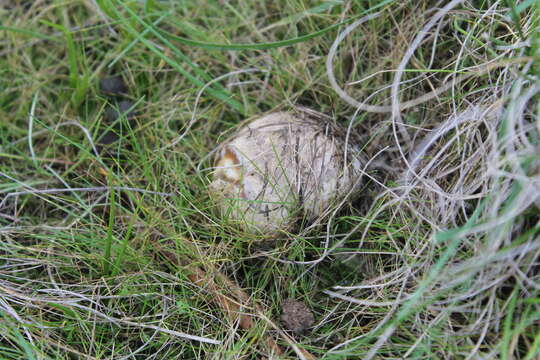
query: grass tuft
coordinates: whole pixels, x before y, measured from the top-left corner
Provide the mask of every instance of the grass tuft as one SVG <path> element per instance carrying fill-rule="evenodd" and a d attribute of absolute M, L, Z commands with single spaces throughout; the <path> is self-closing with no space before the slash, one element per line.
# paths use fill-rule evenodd
<path fill-rule="evenodd" d="M 540 5 L 534 0 L 432 2 L 428 1 L 189 1 L 182 2 L 101 0 L 57 2 L 0 1 L 0 358 L 7 359 L 252 359 L 282 357 L 337 359 L 447 358 L 452 359 L 536 359 L 540 352 L 540 66 Z M 364 142 L 362 149 L 366 161 L 362 196 L 313 223 L 302 224 L 271 239 L 243 232 L 227 219 L 218 217 L 208 191 L 215 148 L 246 122 L 270 111 L 287 110 L 300 105 L 324 112 Z M 304 302 L 313 312 L 316 324 L 300 335 L 284 330 L 280 318 L 284 301 L 290 297 Z M 100 78 L 120 77 L 127 84 L 128 93 L 111 96 L 99 91 Z M 135 105 L 119 116 L 121 100 Z"/>

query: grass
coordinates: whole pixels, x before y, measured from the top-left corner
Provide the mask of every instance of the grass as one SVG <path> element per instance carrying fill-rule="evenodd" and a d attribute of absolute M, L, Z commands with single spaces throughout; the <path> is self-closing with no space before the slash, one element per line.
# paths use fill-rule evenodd
<path fill-rule="evenodd" d="M 443 2 L 435 9 L 430 1 L 187 1 L 183 2 L 98 0 L 34 1 L 0 1 L 0 359 L 211 359 L 257 359 L 269 356 L 268 338 L 277 343 L 286 358 L 360 359 L 536 359 L 540 351 L 540 306 L 539 91 L 540 4 L 536 1 L 481 1 Z M 231 220 L 218 217 L 206 187 L 211 179 L 212 151 L 246 121 L 266 112 L 289 109 L 300 104 L 326 113 L 364 139 L 363 153 L 372 163 L 366 173 L 362 195 L 320 222 L 278 235 L 270 247 L 263 236 L 241 232 Z M 317 320 L 307 333 L 282 335 L 281 305 L 289 297 L 306 302 Z M 133 102 L 134 119 L 126 113 L 112 121 L 105 114 L 120 101 L 99 91 L 100 78 L 120 75 L 130 90 L 122 97 Z M 97 140 L 111 130 L 119 139 L 106 147 Z M 231 318 L 223 304 L 244 315 Z M 248 330 L 241 327 L 247 318 L 254 323 Z"/>

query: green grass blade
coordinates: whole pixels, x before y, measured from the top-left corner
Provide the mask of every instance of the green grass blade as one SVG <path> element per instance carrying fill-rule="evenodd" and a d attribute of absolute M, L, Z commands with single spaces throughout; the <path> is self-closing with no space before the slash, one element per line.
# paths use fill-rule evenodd
<path fill-rule="evenodd" d="M 515 6 L 515 11 L 518 13 L 520 13 L 532 6 L 535 5 L 540 5 L 539 1 L 537 0 L 526 0 Z"/>
<path fill-rule="evenodd" d="M 46 20 L 41 20 L 41 22 L 62 32 L 66 41 L 69 72 L 69 78 L 70 86 L 75 90 L 72 97 L 72 100 L 75 106 L 80 105 L 83 101 L 87 90 L 90 84 L 90 77 L 82 71 L 82 66 L 79 58 L 80 50 L 77 45 L 70 30 L 65 27 L 65 26 L 53 23 Z"/>
<path fill-rule="evenodd" d="M 186 70 L 176 61 L 168 57 L 147 39 L 141 36 L 140 32 L 131 26 L 127 21 L 123 21 L 124 27 L 131 35 L 135 37 L 150 50 L 168 64 L 184 76 L 195 85 L 202 87 L 206 84 Z M 134 19 L 159 38 L 172 50 L 174 54 L 186 63 L 200 76 L 210 81 L 210 77 L 199 67 L 192 63 L 190 59 L 182 53 L 172 44 L 165 39 L 154 29 L 132 11 L 129 7 L 122 3 L 120 4 Z M 206 92 L 217 99 L 226 103 L 237 111 L 245 114 L 245 109 L 241 103 L 233 99 L 231 94 L 225 90 L 217 89 L 210 86 L 206 88 Z M 122 15 L 113 5 L 110 8 L 118 19 L 122 19 Z"/>
<path fill-rule="evenodd" d="M 3 31 L 2 30 L 16 33 L 31 37 L 32 37 L 45 40 L 56 40 L 54 37 L 46 35 L 36 32 L 24 29 L 11 27 L 8 27 L 0 25 L 0 31 Z"/>
<path fill-rule="evenodd" d="M 135 227 L 136 221 L 138 220 L 138 216 L 140 209 L 142 205 L 142 201 L 139 202 L 135 211 L 132 215 L 131 221 L 129 223 L 128 228 L 126 233 L 123 237 L 120 248 L 114 262 L 113 270 L 111 276 L 115 276 L 121 272 L 121 264 L 128 246 L 129 240 L 131 239 L 132 233 Z"/>
<path fill-rule="evenodd" d="M 109 275 L 110 271 L 112 262 L 111 258 L 112 244 L 115 238 L 113 232 L 115 226 L 116 214 L 116 206 L 115 191 L 111 186 L 109 193 L 109 221 L 107 231 L 107 235 L 105 244 L 104 257 L 104 273 Z M 109 175 L 109 183 L 112 184 L 113 179 Z"/>
<path fill-rule="evenodd" d="M 529 360 L 538 359 L 537 355 L 539 354 L 540 340 L 540 331 L 538 331 L 531 346 L 529 351 L 525 357 L 524 360 Z"/>
<path fill-rule="evenodd" d="M 342 0 L 334 0 L 332 1 L 327 1 L 298 13 L 287 17 L 267 26 L 260 30 L 260 32 L 264 32 L 276 27 L 284 26 L 298 21 L 305 17 L 310 15 L 314 15 L 322 13 L 344 3 Z"/>
<path fill-rule="evenodd" d="M 515 0 L 505 0 L 506 4 L 510 7 L 510 13 L 517 30 L 520 37 L 524 40 L 526 39 L 521 23 L 520 11 L 517 9 Z"/>
<path fill-rule="evenodd" d="M 35 352 L 32 345 L 24 338 L 18 329 L 14 326 L 12 324 L 9 320 L 9 316 L 4 311 L 0 309 L 0 317 L 5 318 L 5 320 L 1 323 L 12 325 L 8 327 L 4 328 L 1 325 L 0 329 L 3 328 L 2 330 L 6 331 L 8 336 L 9 335 L 15 338 L 17 342 L 20 347 L 24 352 L 26 359 L 31 360 L 36 360 Z M 7 334 L 3 334 L 3 336 Z"/>
<path fill-rule="evenodd" d="M 112 68 L 119 60 L 125 56 L 127 52 L 131 50 L 138 42 L 138 38 L 136 38 L 122 50 L 118 56 L 117 56 L 109 63 L 108 68 Z M 162 20 L 166 18 L 166 17 L 165 13 L 164 15 L 160 16 L 157 20 L 152 23 L 153 26 L 157 26 Z M 145 36 L 149 33 L 150 29 L 146 29 L 141 33 L 141 37 Z"/>
<path fill-rule="evenodd" d="M 254 50 L 263 50 L 284 47 L 307 41 L 317 37 L 321 36 L 342 26 L 350 23 L 361 17 L 373 12 L 395 1 L 396 0 L 385 0 L 365 11 L 346 20 L 309 34 L 286 40 L 265 43 L 253 44 L 222 44 L 202 42 L 175 35 L 172 34 L 163 30 L 157 30 L 161 34 L 169 38 L 189 46 L 194 46 L 210 50 L 224 50 L 231 51 Z M 178 25 L 179 23 L 169 18 L 170 22 Z"/>
<path fill-rule="evenodd" d="M 503 339 L 501 349 L 501 360 L 505 360 L 509 359 L 509 345 L 511 340 L 512 330 L 512 326 L 514 311 L 517 305 L 518 293 L 517 289 L 514 289 L 512 296 L 509 303 L 507 312 L 504 320 L 503 327 Z"/>

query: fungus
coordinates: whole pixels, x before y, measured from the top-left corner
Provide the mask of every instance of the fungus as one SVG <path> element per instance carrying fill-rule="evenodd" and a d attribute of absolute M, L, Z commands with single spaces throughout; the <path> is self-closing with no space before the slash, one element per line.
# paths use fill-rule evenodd
<path fill-rule="evenodd" d="M 230 140 L 221 145 L 215 160 L 213 179 L 209 188 L 221 215 L 233 221 L 246 230 L 257 233 L 270 234 L 289 229 L 300 215 L 312 221 L 326 214 L 330 210 L 341 204 L 346 197 L 357 193 L 360 183 L 361 165 L 358 142 L 348 137 L 344 129 L 332 123 L 330 118 L 308 109 L 298 109 L 291 112 L 277 112 L 258 118 L 240 129 Z"/>

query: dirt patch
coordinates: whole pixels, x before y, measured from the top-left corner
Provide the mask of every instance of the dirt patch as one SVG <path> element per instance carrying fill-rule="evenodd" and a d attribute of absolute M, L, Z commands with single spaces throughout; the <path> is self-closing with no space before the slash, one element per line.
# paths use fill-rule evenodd
<path fill-rule="evenodd" d="M 310 327 L 314 324 L 314 315 L 305 303 L 294 299 L 289 298 L 285 300 L 282 306 L 282 313 L 281 320 L 284 326 L 284 328 L 298 334 L 303 333 Z"/>

